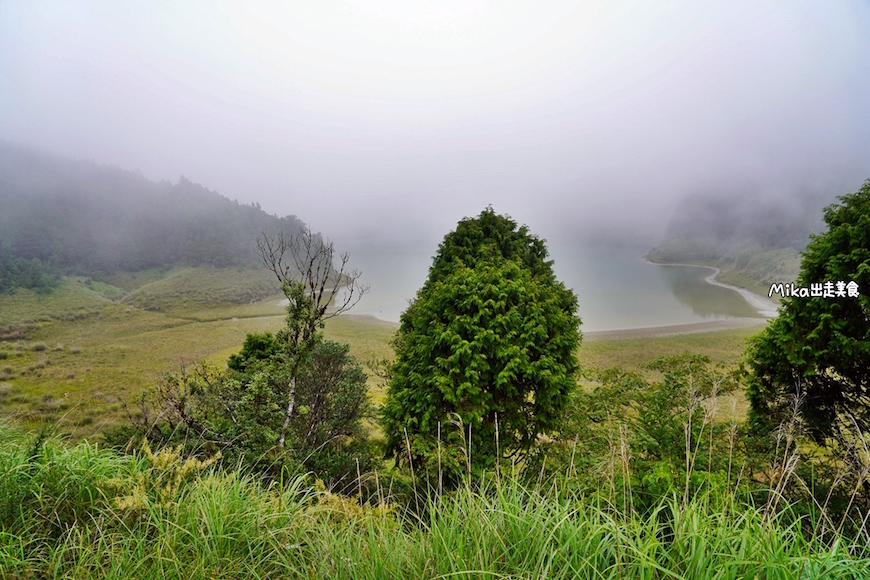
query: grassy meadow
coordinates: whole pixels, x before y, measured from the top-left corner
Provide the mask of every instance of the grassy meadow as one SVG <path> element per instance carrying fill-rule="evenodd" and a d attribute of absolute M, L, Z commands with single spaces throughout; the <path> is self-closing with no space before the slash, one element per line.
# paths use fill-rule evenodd
<path fill-rule="evenodd" d="M 118 275 L 103 281 L 72 277 L 64 279 L 60 287 L 45 295 L 26 290 L 0 295 L 0 413 L 31 429 L 47 424 L 60 433 L 69 434 L 74 440 L 92 437 L 104 429 L 127 421 L 124 403 L 131 404 L 137 393 L 154 385 L 161 375 L 205 360 L 222 367 L 230 354 L 238 352 L 247 333 L 279 330 L 283 324 L 282 296 L 267 272 L 232 269 L 192 268 Z M 577 354 L 584 368 L 621 366 L 634 369 L 657 357 L 689 351 L 709 355 L 714 362 L 733 365 L 740 359 L 746 339 L 758 328 L 751 328 L 667 337 L 584 341 Z M 364 364 L 393 356 L 389 343 L 396 325 L 370 317 L 347 315 L 330 320 L 324 332 L 329 339 L 350 344 L 352 354 Z M 384 395 L 382 382 L 372 375 L 369 381 L 372 399 L 378 404 Z"/>

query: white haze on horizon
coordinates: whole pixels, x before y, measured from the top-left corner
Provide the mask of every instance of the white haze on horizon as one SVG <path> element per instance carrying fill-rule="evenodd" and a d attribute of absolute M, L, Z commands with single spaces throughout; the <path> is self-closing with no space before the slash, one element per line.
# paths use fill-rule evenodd
<path fill-rule="evenodd" d="M 870 3 L 860 0 L 817 2 L 811 0 L 508 2 L 501 1 L 207 2 L 4 1 L 0 3 L 0 139 L 141 172 L 150 179 L 176 182 L 181 175 L 242 203 L 258 202 L 269 213 L 297 215 L 366 263 L 366 256 L 410 253 L 426 263 L 406 275 L 423 276 L 438 242 L 462 217 L 476 215 L 489 203 L 556 245 L 603 237 L 655 244 L 680 198 L 695 192 L 741 190 L 787 198 L 797 192 L 816 191 L 837 195 L 857 190 L 870 171 Z"/>

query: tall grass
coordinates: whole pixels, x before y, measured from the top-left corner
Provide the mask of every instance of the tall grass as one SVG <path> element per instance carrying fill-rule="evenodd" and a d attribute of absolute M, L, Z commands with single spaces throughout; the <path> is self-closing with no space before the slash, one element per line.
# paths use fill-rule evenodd
<path fill-rule="evenodd" d="M 389 503 L 389 493 L 378 506 L 360 506 L 357 501 L 314 488 L 303 477 L 268 485 L 239 470 L 224 471 L 180 457 L 174 450 L 125 456 L 84 443 L 68 448 L 50 437 L 17 434 L 7 426 L 1 426 L 0 441 L 0 577 L 5 578 L 387 578 L 572 578 L 607 579 L 868 578 L 870 567 L 862 545 L 841 537 L 824 542 L 802 534 L 799 522 L 741 504 L 735 497 L 699 495 L 684 502 L 679 493 L 660 502 L 647 516 L 574 493 L 534 492 L 505 474 L 478 487 L 468 485 L 442 496 L 433 494 L 420 517 Z"/>

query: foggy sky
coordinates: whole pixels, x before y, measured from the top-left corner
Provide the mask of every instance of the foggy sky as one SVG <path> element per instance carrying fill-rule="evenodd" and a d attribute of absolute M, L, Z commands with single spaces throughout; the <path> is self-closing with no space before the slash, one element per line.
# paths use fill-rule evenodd
<path fill-rule="evenodd" d="M 656 243 L 679 199 L 688 194 L 737 186 L 783 197 L 798 189 L 830 190 L 832 196 L 857 190 L 870 173 L 870 4 L 865 0 L 843 1 L 511 2 L 500 1 L 232 2 L 46 2 L 0 1 L 0 139 L 142 172 L 150 179 L 177 181 L 181 175 L 242 203 L 258 202 L 270 213 L 295 215 L 346 246 L 384 246 L 441 239 L 462 217 L 476 215 L 489 203 L 551 241 L 602 235 L 639 237 Z"/>

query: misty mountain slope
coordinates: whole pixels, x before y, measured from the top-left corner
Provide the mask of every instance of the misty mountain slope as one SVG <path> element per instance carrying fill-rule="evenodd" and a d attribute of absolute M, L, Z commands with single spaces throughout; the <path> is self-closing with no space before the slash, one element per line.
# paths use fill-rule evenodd
<path fill-rule="evenodd" d="M 262 267 L 255 250 L 257 238 L 263 231 L 297 233 L 304 224 L 294 216 L 280 218 L 268 214 L 255 205 L 241 205 L 182 177 L 177 184 L 151 182 L 137 173 L 89 162 L 66 159 L 0 142 L 0 257 L 5 257 L 6 263 L 38 260 L 54 273 L 97 275 L 179 266 Z"/>
<path fill-rule="evenodd" d="M 785 198 L 771 198 L 749 193 L 714 193 L 689 196 L 679 204 L 667 228 L 662 244 L 650 251 L 647 257 L 652 261 L 664 263 L 690 263 L 715 266 L 723 270 L 718 277 L 720 281 L 766 294 L 771 283 L 793 281 L 799 272 L 800 254 L 809 240 L 809 234 L 823 231 L 822 208 L 836 201 L 834 194 L 802 193 Z"/>

